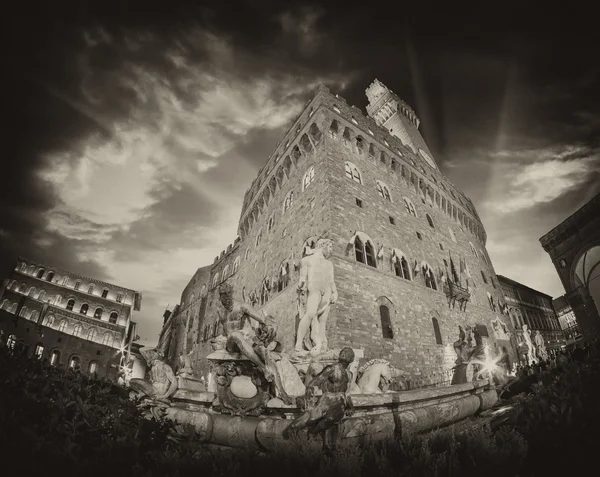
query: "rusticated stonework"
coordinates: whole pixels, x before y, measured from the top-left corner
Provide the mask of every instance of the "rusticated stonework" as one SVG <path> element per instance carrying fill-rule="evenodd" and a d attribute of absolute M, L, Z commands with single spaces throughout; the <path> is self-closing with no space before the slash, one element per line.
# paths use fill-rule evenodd
<path fill-rule="evenodd" d="M 205 281 L 206 303 L 192 332 L 198 332 L 194 361 L 197 373 L 207 378 L 208 364 L 204 358 L 212 351 L 209 340 L 218 334 L 217 311 L 221 310 L 216 287 L 227 278 L 235 288 L 235 299 L 249 303 L 277 319 L 278 337 L 286 351 L 293 350 L 300 307 L 297 292 L 300 259 L 324 232 L 334 241 L 331 257 L 339 299 L 332 307 L 327 323 L 327 336 L 330 348 L 350 347 L 364 350 L 365 359 L 384 358 L 414 379 L 449 371 L 457 358 L 451 344 L 458 338 L 459 325 L 480 325 L 484 341 L 500 350 L 505 347 L 513 363 L 517 356 L 508 336 L 514 331 L 508 317 L 501 312 L 507 307 L 492 264 L 486 250 L 486 232 L 471 201 L 442 175 L 418 129 L 419 121 L 414 111 L 377 80 L 367 90 L 370 117 L 321 86 L 292 125 L 245 194 L 238 230 L 239 238 L 216 258 Z M 450 305 L 443 281 L 451 274 L 453 264 L 463 291 L 460 299 L 468 298 L 465 308 Z M 505 323 L 506 331 L 495 335 L 492 321 Z"/>

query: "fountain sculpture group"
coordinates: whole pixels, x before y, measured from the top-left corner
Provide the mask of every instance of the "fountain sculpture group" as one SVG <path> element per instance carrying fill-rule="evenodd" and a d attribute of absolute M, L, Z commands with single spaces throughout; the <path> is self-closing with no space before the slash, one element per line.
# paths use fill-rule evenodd
<path fill-rule="evenodd" d="M 149 380 L 131 379 L 132 398 L 141 398 L 140 406 L 146 409 L 151 417 L 192 424 L 203 442 L 236 447 L 255 446 L 264 450 L 280 445 L 303 428 L 311 435 L 322 435 L 324 447 L 333 447 L 338 444 L 379 440 L 412 430 L 417 432 L 452 423 L 492 406 L 497 400 L 496 392 L 487 380 L 473 381 L 467 376 L 470 364 L 482 351 L 481 341 L 475 332 L 476 345 L 472 347 L 472 329 L 460 330 L 460 338 L 454 345 L 458 357 L 452 386 L 401 392 L 388 391 L 392 382 L 404 374 L 384 359 L 371 359 L 359 367 L 362 351 L 346 347 L 340 350 L 328 349 L 326 326 L 330 308 L 338 299 L 332 263 L 328 259 L 332 250 L 332 241 L 325 236 L 317 241 L 316 248 L 301 260 L 298 286 L 299 302 L 299 321 L 294 351 L 290 354 L 283 352 L 274 325 L 275 321 L 247 304 L 234 301 L 232 284 L 225 282 L 218 288 L 223 311 L 218 313 L 220 335 L 211 342 L 214 352 L 205 357 L 213 366 L 206 390 L 186 390 L 186 379 L 195 380 L 188 356 L 182 359 L 182 370 L 176 376 L 157 350 L 141 351 L 150 367 Z"/>

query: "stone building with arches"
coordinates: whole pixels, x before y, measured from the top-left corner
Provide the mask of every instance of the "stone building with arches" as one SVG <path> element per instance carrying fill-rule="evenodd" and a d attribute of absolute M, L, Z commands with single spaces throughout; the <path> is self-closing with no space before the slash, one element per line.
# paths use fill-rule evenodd
<path fill-rule="evenodd" d="M 328 318 L 327 331 L 330 347 L 350 346 L 364 351 L 364 357 L 389 359 L 413 378 L 449 371 L 457 358 L 452 346 L 459 336 L 459 326 L 473 326 L 493 350 L 506 349 L 512 361 L 517 357 L 506 333 L 496 333 L 491 322 L 503 322 L 509 333 L 512 329 L 503 295 L 486 248 L 486 233 L 472 201 L 441 173 L 418 129 L 420 123 L 414 111 L 392 91 L 376 80 L 367 89 L 367 116 L 322 85 L 291 125 L 246 192 L 243 201 L 236 242 L 215 258 L 206 281 L 206 304 L 198 321 L 196 361 L 200 375 L 207 372 L 206 356 L 212 352 L 210 341 L 218 334 L 219 286 L 226 279 L 234 286 L 234 298 L 250 304 L 275 319 L 278 336 L 285 351 L 293 348 L 299 312 L 297 288 L 300 259 L 311 251 L 320 235 L 326 232 L 333 241 L 332 261 L 339 297 Z"/>
<path fill-rule="evenodd" d="M 600 334 L 600 194 L 598 194 L 549 232 L 540 238 L 541 245 L 549 255 L 557 271 L 566 292 L 565 300 L 575 314 L 584 342 L 598 338 Z"/>
<path fill-rule="evenodd" d="M 11 337 L 30 354 L 49 360 L 53 365 L 76 368 L 85 373 L 94 373 L 99 376 L 115 380 L 124 354 L 120 351 L 125 350 L 134 338 L 136 325 L 132 320 L 134 311 L 140 311 L 142 296 L 139 292 L 19 257 L 9 277 L 4 281 L 0 297 L 0 326 L 6 337 Z"/>

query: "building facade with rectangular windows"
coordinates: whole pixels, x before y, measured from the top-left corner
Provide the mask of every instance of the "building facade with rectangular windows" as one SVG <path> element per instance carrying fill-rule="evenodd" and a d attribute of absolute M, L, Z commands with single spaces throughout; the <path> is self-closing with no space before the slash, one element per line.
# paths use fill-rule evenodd
<path fill-rule="evenodd" d="M 517 343 L 520 350 L 520 360 L 526 363 L 524 356 L 527 352 L 523 335 L 523 325 L 527 324 L 533 340 L 536 330 L 540 332 L 544 340 L 547 351 L 557 351 L 566 345 L 565 337 L 553 305 L 553 300 L 550 296 L 504 276 L 498 275 L 499 282 L 509 308 L 509 316 L 516 333 Z"/>
<path fill-rule="evenodd" d="M 553 300 L 553 305 L 561 328 L 563 332 L 567 347 L 571 347 L 582 341 L 583 337 L 582 333 L 577 321 L 575 313 L 568 300 L 567 295 L 564 295 Z"/>
<path fill-rule="evenodd" d="M 52 364 L 77 368 L 84 372 L 95 372 L 98 376 L 116 379 L 124 352 L 135 337 L 135 324 L 132 320 L 133 311 L 140 311 L 142 297 L 140 292 L 79 275 L 19 257 L 16 266 L 4 283 L 0 297 L 1 327 L 9 344 L 25 346 L 30 354 L 49 359 Z"/>
<path fill-rule="evenodd" d="M 299 262 L 324 232 L 334 241 L 332 260 L 339 297 L 328 318 L 327 331 L 330 348 L 351 347 L 364 350 L 364 357 L 388 359 L 414 379 L 450 372 L 457 358 L 452 343 L 459 338 L 459 326 L 476 328 L 493 351 L 506 353 L 513 363 L 517 354 L 510 344 L 511 324 L 506 313 L 506 304 L 486 248 L 486 234 L 473 203 L 440 172 L 418 128 L 420 122 L 411 108 L 376 79 L 366 90 L 369 101 L 367 116 L 322 85 L 288 130 L 245 194 L 238 229 L 239 238 L 216 258 L 206 280 L 206 304 L 199 316 L 195 363 L 198 373 L 206 375 L 208 369 L 205 357 L 212 352 L 210 340 L 219 333 L 218 313 L 221 309 L 217 287 L 227 279 L 234 287 L 234 299 L 248 303 L 275 319 L 279 339 L 285 351 L 292 351 L 300 312 L 297 291 Z"/>

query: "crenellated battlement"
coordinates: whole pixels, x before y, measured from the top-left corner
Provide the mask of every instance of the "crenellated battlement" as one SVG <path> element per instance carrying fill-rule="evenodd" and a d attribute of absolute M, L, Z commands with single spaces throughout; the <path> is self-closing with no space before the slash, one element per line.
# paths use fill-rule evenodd
<path fill-rule="evenodd" d="M 393 162 L 402 163 L 415 174 L 421 176 L 427 183 L 427 187 L 434 188 L 440 187 L 448 196 L 448 200 L 456 203 L 457 209 L 463 208 L 462 214 L 472 216 L 477 222 L 481 222 L 472 202 L 437 169 L 432 168 L 423 157 L 380 124 L 374 118 L 364 114 L 362 110 L 354 105 L 349 105 L 345 99 L 338 94 L 332 94 L 327 87 L 321 85 L 311 100 L 307 102 L 305 108 L 296 118 L 265 164 L 260 170 L 246 194 L 240 217 L 239 235 L 243 237 L 246 227 L 241 227 L 260 202 L 264 205 L 270 198 L 272 194 L 268 189 L 273 188 L 272 183 L 279 173 L 276 169 L 282 169 L 280 161 L 294 152 L 291 150 L 298 147 L 299 137 L 306 133 L 310 120 L 317 111 L 325 109 L 329 117 L 334 112 L 345 122 L 344 126 L 357 127 L 376 141 L 378 148 L 390 156 Z M 374 104 L 386 94 L 395 94 L 376 79 L 366 91 L 373 96 Z M 419 121 L 411 107 L 402 102 L 403 113 L 416 128 Z M 486 235 L 482 226 L 480 241 L 486 243 Z"/>

